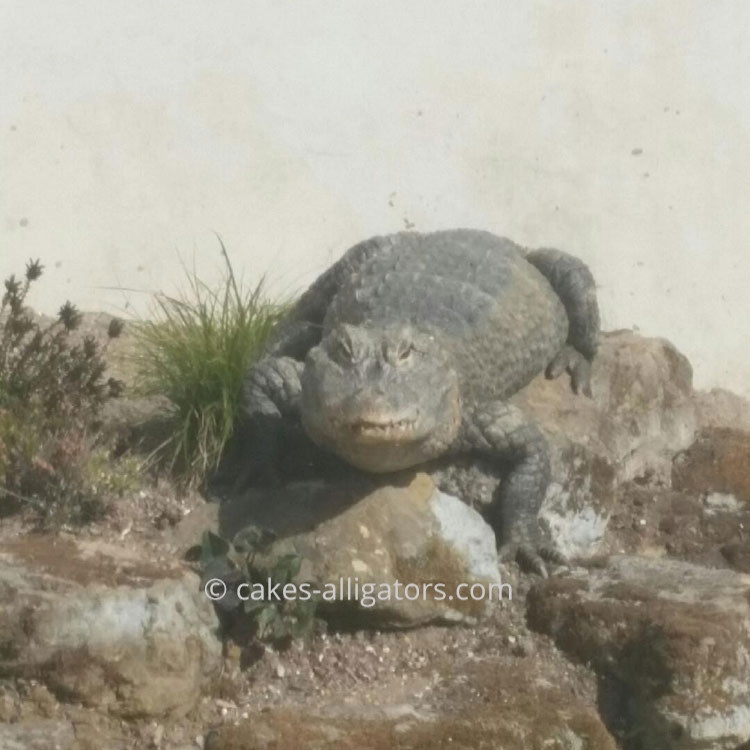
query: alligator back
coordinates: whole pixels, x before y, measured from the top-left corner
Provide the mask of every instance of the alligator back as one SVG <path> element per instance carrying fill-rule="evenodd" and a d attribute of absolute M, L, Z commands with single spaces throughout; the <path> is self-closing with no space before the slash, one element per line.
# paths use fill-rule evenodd
<path fill-rule="evenodd" d="M 466 402 L 505 398 L 518 390 L 544 369 L 566 341 L 568 330 L 568 320 L 562 303 L 540 272 L 524 259 L 522 250 L 509 240 L 476 230 L 450 230 L 427 234 L 401 233 L 379 239 L 379 252 L 374 253 L 345 280 L 329 307 L 323 325 L 325 333 L 339 323 L 384 327 L 406 324 L 434 336 L 451 355 L 461 383 L 462 396 Z"/>

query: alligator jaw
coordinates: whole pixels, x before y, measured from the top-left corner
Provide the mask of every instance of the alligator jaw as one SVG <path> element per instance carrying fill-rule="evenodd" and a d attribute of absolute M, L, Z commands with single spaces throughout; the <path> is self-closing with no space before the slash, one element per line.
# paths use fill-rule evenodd
<path fill-rule="evenodd" d="M 416 420 L 405 418 L 396 420 L 383 420 L 359 419 L 348 424 L 347 430 L 355 442 L 362 444 L 400 443 L 415 439 Z"/>

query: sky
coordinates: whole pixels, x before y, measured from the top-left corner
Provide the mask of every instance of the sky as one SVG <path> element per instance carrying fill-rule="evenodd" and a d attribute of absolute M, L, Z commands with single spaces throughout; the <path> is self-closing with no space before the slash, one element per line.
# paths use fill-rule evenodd
<path fill-rule="evenodd" d="M 85 309 L 103 309 L 125 315 L 148 314 L 153 292 L 179 290 L 192 268 L 210 283 L 222 274 L 217 234 L 224 240 L 237 271 L 251 285 L 265 275 L 273 294 L 297 293 L 353 243 L 375 234 L 465 226 L 488 229 L 529 247 L 555 246 L 583 257 L 597 277 L 604 325 L 667 337 L 691 358 L 700 387 L 726 386 L 750 395 L 750 255 L 748 251 L 750 180 L 750 44 L 750 4 L 717 0 L 493 2 L 432 0 L 220 2 L 13 2 L 0 0 L 0 275 L 19 271 L 29 257 L 39 257 L 47 268 L 32 302 L 48 312 L 69 298 Z"/>

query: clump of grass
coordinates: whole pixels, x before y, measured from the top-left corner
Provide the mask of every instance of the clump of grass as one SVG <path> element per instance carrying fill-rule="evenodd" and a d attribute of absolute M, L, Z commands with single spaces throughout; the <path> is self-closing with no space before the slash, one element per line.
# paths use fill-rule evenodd
<path fill-rule="evenodd" d="M 38 260 L 28 262 L 23 279 L 11 276 L 5 280 L 0 306 L 0 511 L 4 514 L 23 506 L 32 508 L 42 521 L 83 522 L 103 512 L 105 498 L 94 483 L 88 466 L 95 451 L 102 451 L 93 436 L 99 412 L 106 402 L 121 393 L 122 383 L 105 377 L 104 350 L 93 337 L 73 336 L 83 317 L 71 303 L 65 302 L 54 321 L 46 322 L 36 317 L 25 304 L 31 287 L 42 275 L 43 267 Z M 119 336 L 123 323 L 113 318 L 108 333 L 108 340 Z"/>
<path fill-rule="evenodd" d="M 153 318 L 136 325 L 135 334 L 138 342 L 136 360 L 140 390 L 149 396 L 166 396 L 174 410 L 168 438 L 154 451 L 153 457 L 189 486 L 197 486 L 217 466 L 224 447 L 232 434 L 239 413 L 243 380 L 250 365 L 257 358 L 275 325 L 287 309 L 287 305 L 270 301 L 265 296 L 263 280 L 247 291 L 238 283 L 225 246 L 219 238 L 225 269 L 224 277 L 218 288 L 211 288 L 198 278 L 195 272 L 186 271 L 187 290 L 177 297 L 158 294 Z"/>

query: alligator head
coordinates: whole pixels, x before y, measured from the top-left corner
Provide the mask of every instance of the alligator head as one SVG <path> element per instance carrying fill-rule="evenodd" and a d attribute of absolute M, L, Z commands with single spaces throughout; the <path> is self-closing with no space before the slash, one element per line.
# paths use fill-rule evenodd
<path fill-rule="evenodd" d="M 455 437 L 460 426 L 460 404 L 458 380 L 446 354 L 431 336 L 404 327 L 380 329 L 362 326 L 341 325 L 332 331 L 308 353 L 302 377 L 301 415 L 304 428 L 314 442 L 334 452 L 352 465 L 371 472 L 391 472 L 421 463 L 442 453 Z"/>

